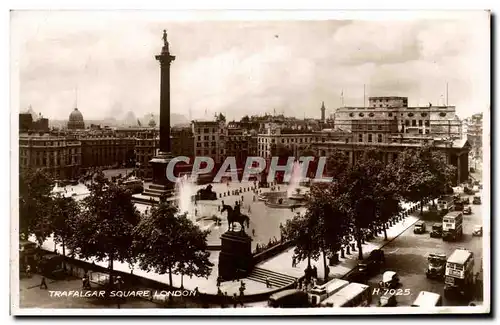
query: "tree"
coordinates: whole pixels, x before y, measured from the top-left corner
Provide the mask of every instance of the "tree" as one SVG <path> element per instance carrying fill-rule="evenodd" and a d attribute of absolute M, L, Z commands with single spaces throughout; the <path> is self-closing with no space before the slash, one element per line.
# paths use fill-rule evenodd
<path fill-rule="evenodd" d="M 210 276 L 212 264 L 209 259 L 210 254 L 207 250 L 207 237 L 210 231 L 203 231 L 196 225 L 192 221 L 188 219 L 186 214 L 178 217 L 179 224 L 177 231 L 181 234 L 181 239 L 184 243 L 180 252 L 180 257 L 176 268 L 176 272 L 181 274 L 181 286 L 183 286 L 183 276 L 186 275 L 191 276 L 206 277 Z"/>
<path fill-rule="evenodd" d="M 325 189 L 320 186 L 312 186 L 308 196 L 306 218 L 309 218 L 309 224 L 314 225 L 315 239 L 317 242 L 317 246 L 311 246 L 317 248 L 323 257 L 325 280 L 326 281 L 328 277 L 328 272 L 327 255 L 331 255 L 337 253 L 341 248 L 345 237 L 349 232 L 349 219 L 343 208 L 342 202 L 338 199 L 337 195 L 338 191 L 336 183 L 332 183 L 329 188 Z M 317 256 L 316 251 L 312 255 Z"/>
<path fill-rule="evenodd" d="M 57 243 L 61 243 L 62 247 L 62 253 L 65 258 L 66 255 L 66 243 L 73 237 L 73 230 L 75 227 L 73 224 L 80 214 L 80 205 L 71 197 L 64 197 L 59 194 L 53 198 L 52 211 L 51 226 L 54 236 L 54 241 Z"/>
<path fill-rule="evenodd" d="M 209 254 L 207 251 L 206 238 L 209 231 L 201 231 L 198 226 L 194 225 L 185 215 L 177 216 L 178 209 L 164 200 L 163 199 L 159 204 L 152 207 L 150 214 L 142 218 L 134 233 L 136 250 L 138 253 L 139 267 L 143 270 L 149 271 L 154 270 L 156 273 L 163 274 L 169 273 L 169 282 L 172 287 L 172 274 L 177 273 L 189 275 L 206 276 L 210 275 L 212 263 L 208 260 Z"/>
<path fill-rule="evenodd" d="M 98 261 L 108 260 L 109 264 L 110 276 L 110 284 L 113 285 L 113 262 L 116 261 L 132 263 L 134 259 L 134 253 L 132 248 L 133 240 L 133 231 L 140 219 L 140 215 L 131 200 L 131 192 L 110 182 L 104 176 L 102 172 L 96 175 L 93 183 L 90 187 L 90 193 L 82 202 L 82 211 L 74 220 L 72 224 L 73 235 L 68 240 L 68 247 L 77 255 L 82 258 L 94 258 Z"/>
<path fill-rule="evenodd" d="M 348 156 L 346 152 L 341 150 L 335 149 L 328 156 L 326 162 L 326 170 L 329 176 L 334 177 L 338 177 L 348 169 L 349 165 L 349 160 Z"/>
<path fill-rule="evenodd" d="M 50 220 L 50 214 L 52 202 L 52 192 L 54 185 L 53 179 L 42 170 L 27 169 L 20 172 L 19 183 L 19 234 L 28 237 L 34 234 L 39 244 L 42 244 L 51 233 Z"/>
<path fill-rule="evenodd" d="M 363 260 L 362 243 L 363 230 L 369 227 L 376 221 L 377 209 L 377 197 L 375 191 L 377 181 L 377 175 L 381 172 L 383 164 L 378 160 L 373 158 L 370 151 L 366 151 L 362 158 L 357 160 L 353 166 L 335 178 L 334 182 L 336 191 L 333 194 L 342 206 L 341 210 L 347 214 L 353 225 L 359 253 L 359 259 Z"/>
<path fill-rule="evenodd" d="M 396 164 L 398 171 L 401 197 L 410 202 L 420 202 L 422 214 L 423 208 L 423 202 L 437 198 L 444 194 L 445 189 L 451 185 L 455 169 L 453 166 L 448 165 L 442 152 L 437 151 L 436 149 L 429 146 L 425 146 L 417 149 L 410 149 L 406 150 L 399 155 Z"/>

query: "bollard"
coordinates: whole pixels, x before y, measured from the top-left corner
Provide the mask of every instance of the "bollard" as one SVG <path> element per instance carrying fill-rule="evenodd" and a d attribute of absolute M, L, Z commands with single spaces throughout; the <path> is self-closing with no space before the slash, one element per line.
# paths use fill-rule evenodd
<path fill-rule="evenodd" d="M 350 247 L 349 244 L 346 248 L 346 254 L 348 255 L 352 254 L 350 252 Z"/>
<path fill-rule="evenodd" d="M 354 252 L 356 251 L 355 243 L 351 243 L 350 246 L 351 244 L 351 251 Z"/>
<path fill-rule="evenodd" d="M 344 248 L 342 246 L 341 250 L 340 248 L 341 258 L 345 258 L 344 252 Z"/>

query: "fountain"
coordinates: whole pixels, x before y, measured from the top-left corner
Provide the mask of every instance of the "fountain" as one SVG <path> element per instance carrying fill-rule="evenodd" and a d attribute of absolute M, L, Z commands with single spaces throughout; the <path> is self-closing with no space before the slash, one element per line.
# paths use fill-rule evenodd
<path fill-rule="evenodd" d="M 295 196 L 296 195 L 296 191 L 299 186 L 302 179 L 302 163 L 295 161 L 292 168 L 292 174 L 289 183 L 287 191 L 287 197 L 290 198 Z"/>
<path fill-rule="evenodd" d="M 195 184 L 192 178 L 187 175 L 185 175 L 177 179 L 175 191 L 176 191 L 177 200 L 178 204 L 179 212 L 181 214 L 187 213 L 188 217 L 194 222 L 196 222 L 196 216 L 194 216 L 192 211 L 193 207 L 192 201 L 195 194 L 196 189 Z"/>

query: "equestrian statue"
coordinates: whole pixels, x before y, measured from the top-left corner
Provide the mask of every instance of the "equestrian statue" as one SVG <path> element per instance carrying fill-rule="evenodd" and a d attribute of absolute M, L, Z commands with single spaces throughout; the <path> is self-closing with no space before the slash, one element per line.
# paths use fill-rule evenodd
<path fill-rule="evenodd" d="M 234 226 L 233 223 L 236 222 L 240 224 L 241 226 L 241 232 L 244 232 L 245 227 L 244 224 L 246 224 L 247 229 L 249 226 L 249 217 L 246 215 L 241 213 L 240 210 L 240 204 L 237 202 L 234 208 L 234 209 L 229 205 L 223 204 L 221 211 L 222 214 L 225 211 L 227 211 L 228 231 L 234 230 Z"/>

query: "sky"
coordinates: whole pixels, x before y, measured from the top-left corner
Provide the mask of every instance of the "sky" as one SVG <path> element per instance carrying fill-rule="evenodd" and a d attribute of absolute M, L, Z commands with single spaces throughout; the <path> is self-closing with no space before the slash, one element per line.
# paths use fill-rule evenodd
<path fill-rule="evenodd" d="M 367 12 L 354 14 L 320 13 L 214 13 L 171 13 L 133 12 L 13 11 L 11 15 L 11 54 L 12 88 L 16 98 L 13 109 L 22 111 L 31 105 L 34 110 L 51 119 L 66 119 L 77 104 L 85 119 L 122 118 L 131 110 L 138 117 L 151 113 L 159 113 L 159 64 L 153 57 L 161 51 L 163 29 L 167 29 L 171 53 L 177 57 L 171 66 L 171 112 L 181 114 L 190 119 L 211 117 L 216 113 L 222 113 L 232 120 L 243 116 L 276 112 L 291 116 L 320 118 L 321 102 L 325 102 L 328 115 L 339 106 L 362 106 L 369 96 L 404 96 L 409 98 L 409 106 L 446 103 L 446 84 L 448 84 L 448 105 L 454 105 L 461 118 L 490 108 L 490 48 L 489 17 L 486 12 L 430 13 Z"/>

